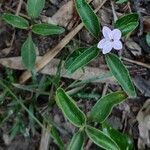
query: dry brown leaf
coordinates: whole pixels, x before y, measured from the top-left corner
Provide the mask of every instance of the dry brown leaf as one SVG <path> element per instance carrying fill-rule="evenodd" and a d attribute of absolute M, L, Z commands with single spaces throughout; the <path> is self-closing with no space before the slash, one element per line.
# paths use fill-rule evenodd
<path fill-rule="evenodd" d="M 112 14 L 110 13 L 105 9 L 100 9 L 98 12 L 98 16 L 100 16 L 101 25 L 103 26 L 109 24 L 111 24 L 112 18 Z"/>
<path fill-rule="evenodd" d="M 72 75 L 68 75 L 67 76 L 66 71 L 62 66 L 61 73 L 61 77 L 63 77 L 71 79 L 81 80 L 85 80 L 92 77 L 99 76 L 108 72 L 108 71 L 103 68 L 107 68 L 105 67 L 107 66 L 101 65 L 102 66 L 98 68 L 90 67 L 86 67 L 85 66 L 84 71 L 83 73 L 82 69 L 77 71 Z M 24 68 L 21 62 L 21 57 L 11 57 L 9 58 L 4 58 L 0 59 L 0 64 L 1 64 L 6 67 L 17 70 L 24 70 Z M 58 65 L 60 61 L 59 59 L 53 59 L 53 61 L 52 61 L 45 66 L 40 72 L 41 73 L 49 75 L 56 75 L 57 70 L 58 66 Z M 109 82 L 114 83 L 114 79 L 111 77 L 112 78 L 106 78 L 108 79 L 101 81 L 97 81 L 100 82 Z M 42 58 L 39 56 L 38 55 L 37 60 L 39 60 Z"/>
<path fill-rule="evenodd" d="M 107 10 L 102 7 L 97 13 L 97 15 L 100 19 L 101 25 L 103 26 L 109 24 L 111 24 L 112 20 L 112 13 L 108 12 L 108 10 Z M 96 8 L 99 4 L 103 2 L 103 0 L 94 0 L 92 3 L 93 7 Z"/>
<path fill-rule="evenodd" d="M 8 47 L 6 48 L 5 48 L 0 51 L 0 55 L 1 57 L 5 57 L 9 54 L 12 49 L 12 47 Z"/>
<path fill-rule="evenodd" d="M 128 39 L 125 43 L 125 44 L 127 47 L 131 52 L 134 56 L 140 56 L 141 54 L 142 49 L 141 48 L 136 42 L 131 39 Z"/>
<path fill-rule="evenodd" d="M 134 83 L 137 88 L 144 96 L 149 97 L 150 97 L 150 80 L 147 80 L 141 77 L 141 76 L 137 76 L 133 78 L 134 82 Z"/>
<path fill-rule="evenodd" d="M 8 58 L 1 58 L 0 60 L 0 64 L 11 69 L 20 70 L 25 70 L 25 69 L 22 64 L 21 59 L 21 57 L 10 57 Z M 42 57 L 38 56 L 37 59 L 38 60 Z"/>
<path fill-rule="evenodd" d="M 73 7 L 73 2 L 72 0 L 68 2 L 59 9 L 52 17 L 48 17 L 44 16 L 42 21 L 45 22 L 52 24 L 55 24 L 60 26 L 67 27 L 68 24 L 71 20 L 73 16 L 74 6 Z"/>
<path fill-rule="evenodd" d="M 137 116 L 137 119 L 139 124 L 138 129 L 139 127 L 139 134 L 138 145 L 138 149 L 141 150 L 145 150 L 147 145 L 148 148 L 150 148 L 150 134 L 149 136 L 150 130 L 150 99 L 148 99 L 144 104 L 140 111 L 139 112 Z"/>

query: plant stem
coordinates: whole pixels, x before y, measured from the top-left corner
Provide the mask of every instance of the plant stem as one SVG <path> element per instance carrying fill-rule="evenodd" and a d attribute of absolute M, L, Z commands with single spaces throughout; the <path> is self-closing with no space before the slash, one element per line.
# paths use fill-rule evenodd
<path fill-rule="evenodd" d="M 40 127 L 44 128 L 43 124 L 33 115 L 23 103 L 20 99 L 18 99 L 16 95 L 7 87 L 8 86 L 4 84 L 2 80 L 0 80 L 0 85 L 6 89 L 7 89 L 7 90 L 12 96 L 22 107 L 30 116 L 32 118 L 38 123 Z"/>

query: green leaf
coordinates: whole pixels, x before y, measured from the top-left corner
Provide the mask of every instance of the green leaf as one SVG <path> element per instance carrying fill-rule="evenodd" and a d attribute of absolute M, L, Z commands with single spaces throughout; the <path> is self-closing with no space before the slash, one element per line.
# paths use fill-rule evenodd
<path fill-rule="evenodd" d="M 81 48 L 83 47 L 79 48 L 75 50 L 69 55 L 68 55 L 67 59 L 66 59 L 64 64 L 65 68 L 69 68 L 69 67 L 76 58 L 80 56 L 83 52 L 87 50 L 87 48 Z"/>
<path fill-rule="evenodd" d="M 112 53 L 105 55 L 106 61 L 109 68 L 112 73 L 118 82 L 122 87 L 125 92 L 130 96 L 135 97 L 136 95 L 135 89 L 134 88 L 133 83 L 130 77 L 129 73 L 127 69 L 119 58 L 114 54 L 110 54 Z"/>
<path fill-rule="evenodd" d="M 83 131 L 77 131 L 79 132 L 75 133 L 67 149 L 68 150 L 82 150 L 84 142 L 85 136 Z"/>
<path fill-rule="evenodd" d="M 79 51 L 79 54 L 78 55 L 74 55 L 74 51 L 70 56 L 65 62 L 65 68 L 69 74 L 72 74 L 73 73 L 78 69 L 85 66 L 87 64 L 97 56 L 98 56 L 99 52 L 99 49 L 97 47 L 93 46 L 94 47 L 91 47 L 87 49 L 83 48 L 75 51 Z"/>
<path fill-rule="evenodd" d="M 117 4 L 121 4 L 128 1 L 129 0 L 117 0 L 116 2 Z"/>
<path fill-rule="evenodd" d="M 120 18 L 116 21 L 114 25 L 115 27 L 116 28 L 121 30 L 123 36 L 124 36 L 131 32 L 135 29 L 136 29 L 137 25 L 138 27 L 139 21 L 138 23 L 139 19 L 139 18 L 138 14 L 134 13 L 132 13 L 127 15 L 126 15 Z"/>
<path fill-rule="evenodd" d="M 57 88 L 56 95 L 56 102 L 59 107 L 62 111 L 65 117 L 73 124 L 78 127 L 81 127 L 85 125 L 86 119 L 85 115 L 84 114 L 78 107 L 75 103 L 73 99 L 68 95 L 67 95 L 63 89 L 59 88 L 58 90 Z"/>
<path fill-rule="evenodd" d="M 60 150 L 64 150 L 64 145 L 61 138 L 60 137 L 60 136 L 57 130 L 53 125 L 51 128 L 51 132 L 50 130 L 51 134 L 51 135 L 55 141 L 55 143 L 59 146 Z"/>
<path fill-rule="evenodd" d="M 22 29 L 27 29 L 29 26 L 29 22 L 25 19 L 19 16 L 14 15 L 9 13 L 4 13 L 2 16 L 3 20 L 14 27 Z"/>
<path fill-rule="evenodd" d="M 45 0 L 28 0 L 27 3 L 27 11 L 28 15 L 32 18 L 37 18 L 39 16 L 43 9 L 45 4 Z"/>
<path fill-rule="evenodd" d="M 29 36 L 22 46 L 21 51 L 22 61 L 25 67 L 30 71 L 32 71 L 34 69 L 36 58 L 36 50 L 35 52 L 36 47 L 33 41 L 32 40 L 31 36 Z"/>
<path fill-rule="evenodd" d="M 125 35 L 127 35 L 128 33 L 132 32 L 134 29 L 136 29 L 139 23 L 138 22 L 131 22 L 131 23 L 126 24 L 120 27 L 119 28 L 121 31 L 124 37 Z M 117 28 L 118 28 L 118 27 Z"/>
<path fill-rule="evenodd" d="M 64 28 L 54 25 L 43 23 L 41 24 L 36 24 L 32 26 L 32 31 L 37 34 L 45 36 L 50 35 L 60 34 L 64 32 L 65 31 Z"/>
<path fill-rule="evenodd" d="M 30 116 L 28 116 L 29 120 L 29 126 L 31 129 L 32 136 L 33 135 L 35 135 L 36 131 L 35 126 L 36 128 L 35 123 L 36 123 L 34 119 Z M 29 111 L 33 114 L 35 114 L 34 106 L 31 104 L 29 106 Z"/>
<path fill-rule="evenodd" d="M 121 133 L 118 131 L 112 128 L 109 124 L 105 123 L 102 124 L 103 130 L 104 133 L 105 131 L 105 135 L 106 134 L 112 138 L 117 144 L 120 148 L 122 150 L 131 150 L 135 149 L 133 147 L 133 141 L 125 134 Z"/>
<path fill-rule="evenodd" d="M 120 149 L 116 143 L 108 136 L 103 132 L 93 127 L 89 126 L 87 126 L 86 131 L 86 132 L 88 136 L 95 144 L 104 149 L 109 150 L 120 150 Z"/>
<path fill-rule="evenodd" d="M 91 34 L 95 37 L 99 37 L 100 31 L 100 26 L 99 21 L 96 15 L 93 11 L 89 4 L 84 0 L 75 0 L 75 5 L 78 13 L 81 19 L 85 26 Z"/>
<path fill-rule="evenodd" d="M 95 99 L 96 101 L 102 96 L 98 93 L 92 92 L 91 93 L 87 92 L 85 92 L 81 91 L 83 92 L 78 92 L 72 95 L 72 96 L 76 98 L 77 97 L 78 99 L 87 100 L 85 101 Z"/>
<path fill-rule="evenodd" d="M 149 47 L 150 47 L 150 32 L 146 34 L 146 41 Z"/>
<path fill-rule="evenodd" d="M 108 117 L 112 110 L 114 106 L 120 103 L 128 97 L 125 92 L 121 91 L 116 91 L 118 92 L 111 93 L 99 99 L 92 109 L 90 115 L 91 119 L 93 120 L 102 123 L 100 122 L 106 121 L 104 120 Z"/>
<path fill-rule="evenodd" d="M 16 121 L 13 125 L 12 129 L 11 130 L 11 134 L 10 135 L 11 139 L 14 139 L 19 131 L 20 127 L 19 126 L 19 122 L 16 118 Z"/>

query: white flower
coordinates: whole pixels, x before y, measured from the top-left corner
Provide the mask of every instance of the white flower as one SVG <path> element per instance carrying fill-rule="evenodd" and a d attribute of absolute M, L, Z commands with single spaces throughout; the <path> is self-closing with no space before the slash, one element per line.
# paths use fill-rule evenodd
<path fill-rule="evenodd" d="M 104 26 L 102 30 L 102 31 L 104 38 L 98 43 L 97 47 L 100 49 L 102 49 L 102 53 L 105 54 L 110 52 L 113 48 L 117 50 L 123 49 L 122 48 L 122 42 L 120 41 L 121 37 L 121 31 L 118 29 L 111 30 L 111 29 L 105 26 Z"/>

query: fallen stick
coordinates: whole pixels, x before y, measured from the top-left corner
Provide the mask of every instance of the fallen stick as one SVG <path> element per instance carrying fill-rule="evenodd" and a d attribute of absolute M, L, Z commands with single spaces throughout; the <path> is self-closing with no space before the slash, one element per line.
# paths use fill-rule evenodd
<path fill-rule="evenodd" d="M 47 126 L 47 129 L 43 128 L 42 127 L 42 132 L 41 136 L 42 134 L 39 148 L 39 150 L 48 150 L 49 149 L 49 145 L 50 141 L 49 142 L 50 136 L 50 130 L 48 133 L 49 128 Z"/>
<path fill-rule="evenodd" d="M 146 68 L 150 69 L 150 64 L 146 64 L 138 61 L 132 60 L 128 58 L 122 57 L 121 59 L 128 62 L 141 66 Z"/>
<path fill-rule="evenodd" d="M 48 51 L 41 59 L 37 61 L 35 68 L 36 71 L 38 72 L 40 70 L 46 65 L 61 51 L 71 40 L 83 27 L 84 26 L 83 23 L 80 23 L 75 29 L 68 33 L 68 35 L 67 35 L 61 40 L 59 44 L 55 46 L 52 50 Z M 26 81 L 31 77 L 31 73 L 27 71 L 25 71 L 20 77 L 19 81 L 20 83 L 24 83 Z M 102 5 L 100 5 L 95 9 L 95 13 L 102 7 L 107 0 L 105 0 L 100 4 Z"/>

